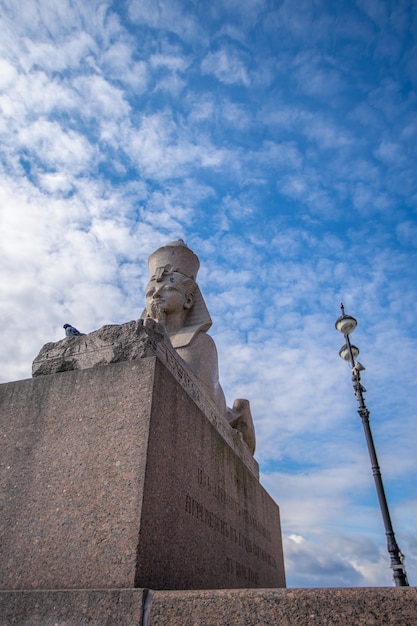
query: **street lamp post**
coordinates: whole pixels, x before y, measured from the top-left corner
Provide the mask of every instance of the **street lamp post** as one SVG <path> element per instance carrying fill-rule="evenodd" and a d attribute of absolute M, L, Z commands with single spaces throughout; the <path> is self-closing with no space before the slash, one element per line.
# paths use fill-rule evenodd
<path fill-rule="evenodd" d="M 394 581 L 396 586 L 409 586 L 408 582 L 405 567 L 403 562 L 404 556 L 398 546 L 393 529 L 377 457 L 370 426 L 369 419 L 370 412 L 366 406 L 363 395 L 366 390 L 361 384 L 360 379 L 360 372 L 366 368 L 355 360 L 359 354 L 359 349 L 355 346 L 351 344 L 349 336 L 352 331 L 356 328 L 357 322 L 355 318 L 345 314 L 343 304 L 341 304 L 342 315 L 338 319 L 335 324 L 337 330 L 343 334 L 346 342 L 339 352 L 340 357 L 350 363 L 352 368 L 352 377 L 354 393 L 357 399 L 359 406 L 358 412 L 361 418 L 364 430 L 371 462 L 372 469 L 386 534 L 387 540 L 387 548 L 390 558 Z"/>

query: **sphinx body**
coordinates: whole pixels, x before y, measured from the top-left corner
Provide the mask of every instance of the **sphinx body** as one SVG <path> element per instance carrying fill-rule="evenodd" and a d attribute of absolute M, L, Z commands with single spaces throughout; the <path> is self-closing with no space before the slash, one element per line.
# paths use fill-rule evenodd
<path fill-rule="evenodd" d="M 220 414 L 224 416 L 232 427 L 240 431 L 245 442 L 253 455 L 255 448 L 255 433 L 248 400 L 236 399 L 232 409 L 228 408 L 219 379 L 217 350 L 214 341 L 207 333 L 212 323 L 208 310 L 196 281 L 199 264 L 198 257 L 180 240 L 170 243 L 154 252 L 149 258 L 150 280 L 146 288 L 146 308 L 142 316 L 163 324 L 173 346 L 186 365 L 199 380 L 205 392 L 214 402 Z"/>

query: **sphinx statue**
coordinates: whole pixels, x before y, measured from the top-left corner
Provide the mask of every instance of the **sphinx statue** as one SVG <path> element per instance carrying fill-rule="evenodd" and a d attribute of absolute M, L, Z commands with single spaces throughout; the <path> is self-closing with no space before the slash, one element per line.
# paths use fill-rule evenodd
<path fill-rule="evenodd" d="M 224 416 L 230 425 L 240 432 L 251 453 L 255 452 L 255 433 L 248 400 L 240 399 L 235 400 L 232 408 L 227 407 L 225 397 L 219 379 L 217 350 L 213 338 L 206 333 L 213 323 L 196 280 L 197 274 L 200 264 L 198 258 L 181 239 L 167 244 L 151 254 L 148 260 L 150 279 L 146 288 L 146 308 L 142 315 L 145 325 L 154 323 L 162 324 L 176 352 L 200 382 L 205 393 L 214 403 L 220 414 Z"/>
<path fill-rule="evenodd" d="M 164 339 L 177 354 L 184 367 L 191 372 L 198 383 L 204 396 L 211 400 L 219 415 L 226 419 L 230 426 L 240 432 L 251 453 L 255 452 L 255 433 L 248 399 L 235 399 L 232 409 L 227 407 L 224 393 L 219 382 L 217 350 L 213 339 L 206 333 L 213 323 L 196 280 L 197 274 L 200 265 L 198 257 L 180 239 L 157 249 L 148 259 L 150 278 L 146 288 L 146 307 L 140 319 L 120 325 L 107 325 L 98 330 L 84 335 L 68 324 L 64 324 L 66 339 L 45 344 L 31 365 L 33 377 L 79 369 L 84 369 L 148 356 L 146 343 L 137 340 L 145 325 L 152 335 L 154 329 L 158 337 Z"/>

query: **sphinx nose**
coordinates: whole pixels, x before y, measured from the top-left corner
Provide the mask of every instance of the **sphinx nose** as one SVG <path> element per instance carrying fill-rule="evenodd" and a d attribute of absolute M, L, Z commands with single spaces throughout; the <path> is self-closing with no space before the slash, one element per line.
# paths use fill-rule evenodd
<path fill-rule="evenodd" d="M 155 290 L 152 297 L 155 299 L 156 298 L 161 297 L 161 293 L 163 288 L 162 284 L 161 286 L 155 288 Z"/>

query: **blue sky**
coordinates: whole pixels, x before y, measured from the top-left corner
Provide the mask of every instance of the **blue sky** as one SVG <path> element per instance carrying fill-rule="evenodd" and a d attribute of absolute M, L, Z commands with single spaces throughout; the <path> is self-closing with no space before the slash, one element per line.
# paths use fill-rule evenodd
<path fill-rule="evenodd" d="M 211 333 L 218 345 L 221 380 L 230 406 L 235 397 L 249 397 L 256 426 L 262 482 L 281 507 L 288 586 L 391 586 L 392 576 L 363 432 L 351 386 L 349 366 L 337 357 L 344 338 L 333 328 L 341 300 L 359 323 L 351 340 L 360 347 L 372 427 L 398 543 L 405 554 L 410 584 L 417 584 L 416 411 L 417 192 L 416 173 L 417 5 L 410 0 L 289 1 L 255 0 L 102 0 L 2 0 L 1 5 L 0 105 L 1 159 L 0 195 L 1 335 L 1 381 L 31 377 L 31 363 L 43 344 L 63 338 L 63 323 L 70 322 L 85 332 L 138 318 L 143 308 L 147 256 L 159 245 L 180 237 L 200 256 L 199 282 L 214 321 Z"/>

